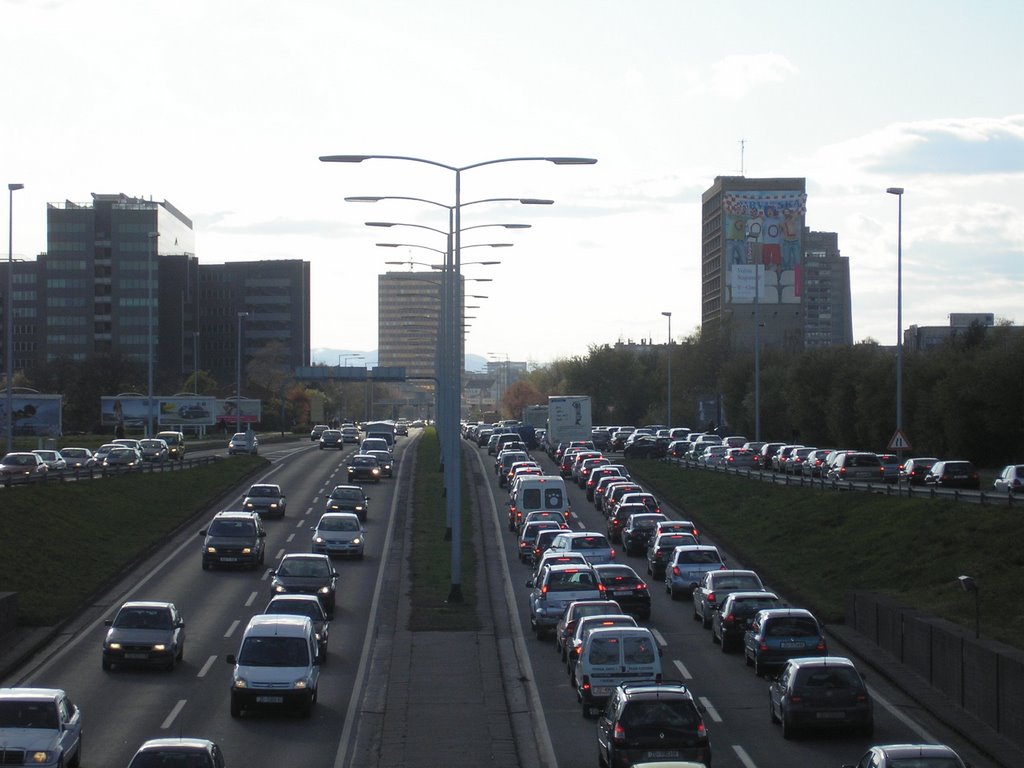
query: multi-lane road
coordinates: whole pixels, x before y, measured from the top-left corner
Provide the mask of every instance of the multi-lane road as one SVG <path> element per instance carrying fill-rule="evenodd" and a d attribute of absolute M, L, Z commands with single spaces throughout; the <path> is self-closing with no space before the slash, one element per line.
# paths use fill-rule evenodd
<path fill-rule="evenodd" d="M 205 518 L 178 535 L 81 615 L 65 633 L 2 684 L 50 686 L 67 689 L 84 712 L 84 765 L 125 766 L 138 745 L 150 738 L 184 734 L 217 740 L 233 765 L 271 766 L 303 764 L 344 768 L 350 765 L 361 697 L 381 682 L 367 678 L 378 601 L 386 573 L 398 565 L 387 560 L 394 528 L 402 519 L 397 489 L 408 480 L 409 461 L 400 460 L 412 441 L 400 441 L 397 477 L 367 487 L 370 499 L 365 560 L 335 562 L 340 575 L 337 616 L 332 623 L 329 655 L 320 679 L 319 700 L 310 719 L 272 714 L 229 717 L 230 668 L 224 658 L 235 651 L 248 618 L 261 611 L 269 599 L 269 567 L 286 552 L 308 552 L 311 530 L 333 485 L 346 483 L 345 460 L 354 450 L 322 451 L 308 441 L 264 445 L 262 451 L 272 466 L 251 481 L 280 483 L 288 496 L 288 514 L 283 520 L 267 520 L 267 567 L 256 571 L 201 570 L 199 529 L 205 527 Z M 660 584 L 651 584 L 654 611 L 648 623 L 662 647 L 666 675 L 687 682 L 704 708 L 717 768 L 826 767 L 855 762 L 871 742 L 941 741 L 953 745 L 978 768 L 995 768 L 882 679 L 868 678 L 876 702 L 874 738 L 835 734 L 785 741 L 767 714 L 767 682 L 754 676 L 738 654 L 723 654 L 693 617 L 688 601 L 672 602 Z M 552 640 L 536 641 L 529 629 L 525 581 L 529 570 L 518 562 L 514 539 L 504 523 L 506 492 L 497 486 L 492 457 L 466 443 L 465 465 L 481 492 L 481 535 L 501 544 L 496 557 L 480 558 L 492 578 L 507 583 L 508 609 L 513 617 L 512 642 L 522 642 L 523 669 L 505 672 L 531 681 L 540 754 L 550 756 L 560 768 L 593 767 L 597 760 L 594 720 L 584 719 Z M 171 673 L 154 670 L 100 670 L 103 623 L 122 601 L 131 599 L 175 601 L 186 619 L 185 659 Z M 574 529 L 604 531 L 605 521 L 577 488 L 571 486 Z M 645 576 L 644 558 L 620 554 L 619 558 Z M 221 506 L 237 508 L 247 484 Z M 558 472 L 546 457 L 534 452 L 547 471 Z"/>

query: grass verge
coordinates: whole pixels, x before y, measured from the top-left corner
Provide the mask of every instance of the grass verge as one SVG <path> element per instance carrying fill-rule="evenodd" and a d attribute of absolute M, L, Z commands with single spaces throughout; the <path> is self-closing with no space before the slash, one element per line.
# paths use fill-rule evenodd
<path fill-rule="evenodd" d="M 704 471 L 689 470 L 658 461 L 632 461 L 629 469 L 674 507 L 689 516 L 733 554 L 756 568 L 768 584 L 792 597 L 827 622 L 843 621 L 847 594 L 852 590 L 869 590 L 886 594 L 908 605 L 974 629 L 974 597 L 963 592 L 956 579 L 961 573 L 974 576 L 979 584 L 981 633 L 1017 648 L 1024 647 L 1024 595 L 1019 587 L 1024 579 L 1024 514 L 1007 508 L 925 499 L 906 499 L 867 493 L 780 487 Z"/>
<path fill-rule="evenodd" d="M 18 592 L 19 624 L 27 626 L 51 626 L 71 615 L 133 563 L 184 524 L 209 507 L 243 479 L 269 463 L 262 457 L 239 456 L 183 471 L 139 474 L 93 481 L 65 482 L 0 490 L 0 590 Z M 201 541 L 196 537 L 197 560 Z"/>
<path fill-rule="evenodd" d="M 443 475 L 435 469 L 440 466 L 440 448 L 435 428 L 427 428 L 416 446 L 416 471 L 413 485 L 411 550 L 409 567 L 411 608 L 409 628 L 414 631 L 475 631 L 480 626 L 477 614 L 476 569 L 476 549 L 473 545 L 473 520 L 471 499 L 463 474 L 461 501 L 461 582 L 463 599 L 462 603 L 448 602 L 451 586 L 451 542 L 444 540 L 446 516 Z"/>

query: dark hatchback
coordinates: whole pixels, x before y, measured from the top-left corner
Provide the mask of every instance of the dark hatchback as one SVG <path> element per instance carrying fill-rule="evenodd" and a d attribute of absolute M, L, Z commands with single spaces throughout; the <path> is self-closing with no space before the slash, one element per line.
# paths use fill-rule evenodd
<path fill-rule="evenodd" d="M 791 658 L 769 687 L 769 709 L 772 722 L 781 723 L 783 738 L 792 738 L 798 730 L 830 728 L 855 730 L 862 737 L 871 738 L 874 729 L 872 700 L 865 682 L 850 659 L 836 656 L 818 658 Z"/>
<path fill-rule="evenodd" d="M 299 594 L 316 595 L 329 618 L 333 618 L 335 609 L 338 574 L 327 555 L 321 554 L 309 554 L 291 553 L 285 555 L 272 573 L 271 592 L 273 596 L 288 594 Z"/>
<path fill-rule="evenodd" d="M 354 482 L 367 481 L 376 483 L 380 481 L 381 475 L 380 465 L 375 457 L 365 454 L 356 454 L 350 460 L 347 469 L 347 474 L 349 482 Z"/>
<path fill-rule="evenodd" d="M 644 504 L 621 504 L 616 514 L 622 515 L 623 510 L 628 510 L 629 514 L 621 532 L 621 541 L 627 555 L 636 555 L 644 552 L 653 537 L 655 529 L 657 523 L 668 519 L 664 514 L 650 512 Z M 636 509 L 640 506 L 644 509 Z"/>
<path fill-rule="evenodd" d="M 691 761 L 711 766 L 711 745 L 701 714 L 689 690 L 682 683 L 664 682 L 652 684 L 622 684 L 613 691 L 598 721 L 597 732 L 599 765 L 605 768 L 626 768 L 637 763 Z"/>
<path fill-rule="evenodd" d="M 646 620 L 650 618 L 651 608 L 651 596 L 647 585 L 630 566 L 618 564 L 602 564 L 593 566 L 600 582 L 604 587 L 605 596 L 619 604 L 624 613 L 631 615 L 641 620 Z"/>
<path fill-rule="evenodd" d="M 761 610 L 783 607 L 783 603 L 775 593 L 762 591 L 754 592 L 735 592 L 728 595 L 725 600 L 712 616 L 711 630 L 712 641 L 720 644 L 723 653 L 742 645 L 743 636 L 749 627 L 754 615 Z"/>
<path fill-rule="evenodd" d="M 937 487 L 946 488 L 971 489 L 976 490 L 980 489 L 980 477 L 972 462 L 960 460 L 936 462 L 924 479 L 925 484 Z"/>
<path fill-rule="evenodd" d="M 204 536 L 202 555 L 202 568 L 208 571 L 213 565 L 242 566 L 254 569 L 264 562 L 266 533 L 259 515 L 248 512 L 225 511 L 217 514 L 206 529 L 199 531 L 199 535 Z"/>

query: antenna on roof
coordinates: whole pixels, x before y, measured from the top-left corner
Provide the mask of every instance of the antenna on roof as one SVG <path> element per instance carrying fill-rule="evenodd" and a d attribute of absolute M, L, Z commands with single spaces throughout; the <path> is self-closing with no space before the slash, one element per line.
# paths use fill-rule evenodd
<path fill-rule="evenodd" d="M 745 177 L 745 146 L 746 140 L 742 137 L 739 142 L 740 146 L 741 154 L 740 175 Z"/>

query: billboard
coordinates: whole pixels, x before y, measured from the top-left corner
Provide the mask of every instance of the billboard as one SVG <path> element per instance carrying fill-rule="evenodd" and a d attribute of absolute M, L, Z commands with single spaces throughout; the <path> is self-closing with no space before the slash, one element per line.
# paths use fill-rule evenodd
<path fill-rule="evenodd" d="M 212 426 L 223 422 L 230 428 L 237 422 L 235 398 L 225 400 L 209 397 L 154 397 L 154 413 L 159 427 Z M 105 396 L 101 398 L 101 425 L 112 427 L 141 428 L 146 425 L 149 409 L 147 396 Z M 261 400 L 242 398 L 241 403 L 241 422 L 245 425 L 258 423 L 261 419 Z"/>
<path fill-rule="evenodd" d="M 733 191 L 724 194 L 726 274 L 725 304 L 750 304 L 756 300 L 763 304 L 800 304 L 802 292 L 801 257 L 802 251 L 801 238 L 806 210 L 806 193 L 795 191 Z"/>
<path fill-rule="evenodd" d="M 60 436 L 62 432 L 62 394 L 20 394 L 11 395 L 12 429 L 13 435 L 53 437 Z M 0 393 L 0 425 L 6 425 L 6 389 Z"/>

